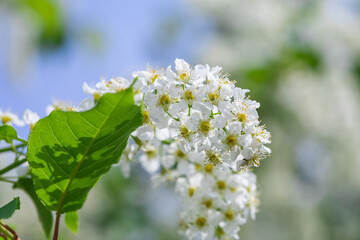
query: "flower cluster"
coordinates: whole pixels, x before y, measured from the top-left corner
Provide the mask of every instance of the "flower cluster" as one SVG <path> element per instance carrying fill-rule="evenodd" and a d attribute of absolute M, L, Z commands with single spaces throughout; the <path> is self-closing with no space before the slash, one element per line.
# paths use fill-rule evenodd
<path fill-rule="evenodd" d="M 169 67 L 165 70 L 149 70 L 132 73 L 136 81 L 134 85 L 135 101 L 143 106 L 143 120 L 144 124 L 133 133 L 119 163 L 125 176 L 129 175 L 131 161 L 138 160 L 147 171 L 153 175 L 154 184 L 172 181 L 176 183 L 176 189 L 183 201 L 183 209 L 180 215 L 180 231 L 190 239 L 238 239 L 238 233 L 241 225 L 245 223 L 249 217 L 255 218 L 257 204 L 256 176 L 249 170 L 251 166 L 260 166 L 260 161 L 270 154 L 270 149 L 264 145 L 270 143 L 270 134 L 260 124 L 257 113 L 258 103 L 249 99 L 246 95 L 248 91 L 235 86 L 235 82 L 229 80 L 228 76 L 222 74 L 220 67 L 211 68 L 207 65 L 198 65 L 193 68 L 183 60 L 175 59 L 175 72 Z M 96 102 L 104 93 L 121 91 L 127 88 L 132 82 L 122 78 L 113 78 L 108 81 L 103 79 L 93 88 L 84 82 L 83 88 L 85 92 L 93 96 L 92 102 Z M 91 107 L 91 103 L 84 105 Z"/>
<path fill-rule="evenodd" d="M 22 126 L 29 125 L 31 130 L 33 128 L 35 124 L 40 118 L 37 113 L 33 112 L 29 109 L 26 109 L 23 115 L 23 119 L 21 119 L 15 114 L 10 111 L 1 111 L 0 109 L 0 125 L 15 125 L 19 127 L 24 127 Z"/>
<path fill-rule="evenodd" d="M 93 87 L 84 82 L 83 90 L 94 97 L 90 99 L 85 99 L 77 106 L 58 101 L 47 107 L 47 114 L 54 110 L 81 111 L 92 109 L 103 94 L 119 92 L 133 84 L 136 103 L 142 106 L 143 114 L 143 125 L 133 132 L 119 162 L 125 176 L 129 175 L 132 161 L 138 160 L 146 171 L 150 173 L 155 184 L 174 182 L 183 203 L 179 221 L 180 232 L 190 239 L 237 239 L 240 226 L 246 223 L 248 218 L 255 218 L 258 204 L 255 174 L 250 171 L 252 166 L 260 166 L 260 161 L 270 154 L 270 149 L 264 146 L 270 142 L 270 135 L 260 123 L 257 112 L 259 104 L 246 96 L 247 90 L 236 87 L 234 81 L 230 81 L 227 75 L 222 75 L 220 67 L 211 68 L 207 65 L 198 65 L 193 68 L 183 60 L 175 59 L 175 72 L 169 67 L 165 70 L 156 70 L 150 69 L 133 73 L 135 82 L 119 77 L 108 80 L 103 79 Z M 8 111 L 4 112 L 0 111 L 0 119 L 3 124 L 22 126 L 26 124 L 33 128 L 39 116 L 27 109 L 22 119 Z"/>

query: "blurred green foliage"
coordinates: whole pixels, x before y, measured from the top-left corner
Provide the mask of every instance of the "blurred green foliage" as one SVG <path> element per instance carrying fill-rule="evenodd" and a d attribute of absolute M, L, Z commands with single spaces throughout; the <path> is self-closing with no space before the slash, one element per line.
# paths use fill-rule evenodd
<path fill-rule="evenodd" d="M 183 239 L 178 235 L 176 225 L 175 228 L 167 226 L 165 227 L 153 219 L 157 216 L 149 216 L 148 211 L 148 207 L 146 201 L 146 193 L 149 189 L 148 180 L 149 176 L 144 176 L 145 172 L 140 169 L 140 165 L 133 169 L 130 179 L 124 178 L 120 172 L 120 168 L 112 168 L 108 174 L 104 176 L 100 183 L 101 192 L 106 193 L 101 199 L 105 201 L 96 207 L 101 207 L 95 218 L 88 218 L 89 225 L 96 228 L 99 233 L 103 235 L 103 239 L 119 239 L 120 235 L 122 240 L 139 239 L 152 239 L 154 240 Z"/>
<path fill-rule="evenodd" d="M 38 30 L 38 35 L 36 41 L 37 46 L 42 49 L 48 50 L 52 50 L 57 48 L 63 45 L 66 38 L 66 34 L 65 21 L 61 7 L 57 1 L 39 0 L 14 0 L 2 2 L 8 9 L 14 13 L 22 15 L 26 15 L 27 19 L 37 26 Z"/>

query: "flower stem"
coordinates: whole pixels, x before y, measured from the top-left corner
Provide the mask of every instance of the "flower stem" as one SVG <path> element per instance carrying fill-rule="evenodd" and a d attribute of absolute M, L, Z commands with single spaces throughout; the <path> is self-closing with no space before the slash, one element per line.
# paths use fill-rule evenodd
<path fill-rule="evenodd" d="M 0 221 L 0 230 L 2 233 L 1 237 L 2 236 L 5 239 L 7 239 L 7 237 L 12 239 L 13 240 L 19 240 L 17 233 L 10 227 L 6 224 L 5 223 Z"/>
<path fill-rule="evenodd" d="M 16 161 L 8 166 L 0 170 L 0 176 L 8 172 L 22 164 L 26 162 L 27 161 L 26 157 L 25 159 L 17 161 Z"/>
<path fill-rule="evenodd" d="M 57 240 L 58 238 L 59 228 L 60 222 L 61 212 L 57 211 L 56 216 L 55 228 L 54 231 L 53 240 Z"/>
<path fill-rule="evenodd" d="M 9 151 L 13 151 L 14 149 L 14 148 L 12 145 L 11 147 L 0 149 L 0 153 Z M 21 145 L 16 145 L 15 147 L 16 149 L 21 147 L 25 147 L 27 145 L 25 144 L 19 144 Z"/>
<path fill-rule="evenodd" d="M 9 183 L 14 184 L 17 182 L 6 179 L 0 177 L 0 181 Z"/>
<path fill-rule="evenodd" d="M 173 117 L 168 111 L 164 109 L 165 112 L 172 118 L 176 121 L 180 121 L 180 119 L 178 118 Z"/>
<path fill-rule="evenodd" d="M 1 237 L 5 240 L 7 240 L 7 237 L 5 236 L 6 235 L 0 232 L 0 237 Z"/>

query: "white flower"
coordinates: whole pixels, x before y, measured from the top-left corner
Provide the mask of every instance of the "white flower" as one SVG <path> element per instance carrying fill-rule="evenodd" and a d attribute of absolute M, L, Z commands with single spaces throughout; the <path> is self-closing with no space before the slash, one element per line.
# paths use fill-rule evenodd
<path fill-rule="evenodd" d="M 36 122 L 40 120 L 40 118 L 37 113 L 33 112 L 29 109 L 26 109 L 23 115 L 24 122 L 28 125 L 29 125 L 31 130 L 34 128 Z"/>
<path fill-rule="evenodd" d="M 145 170 L 149 172 L 149 173 L 153 173 L 157 172 L 160 168 L 160 158 L 159 147 L 160 143 L 158 140 L 154 140 L 154 141 L 146 143 L 142 146 L 141 147 L 139 161 L 141 163 Z"/>
<path fill-rule="evenodd" d="M 142 93 L 146 93 L 151 90 L 152 90 L 151 85 L 158 79 L 163 79 L 163 76 L 165 72 L 163 69 L 159 70 L 155 70 L 149 67 L 146 67 L 148 68 L 144 71 L 138 71 L 133 73 L 132 75 L 134 78 L 138 78 L 138 81 L 135 83 L 134 87 L 135 89 L 139 89 Z"/>
<path fill-rule="evenodd" d="M 0 119 L 3 125 L 4 124 L 11 125 L 13 124 L 20 127 L 24 126 L 25 124 L 17 115 L 9 111 L 6 111 L 4 112 L 0 110 Z"/>
<path fill-rule="evenodd" d="M 134 160 L 135 156 L 139 149 L 139 147 L 132 138 L 129 138 L 128 143 L 120 158 L 120 160 L 118 164 L 121 168 L 124 177 L 128 178 L 130 175 L 131 164 Z"/>
<path fill-rule="evenodd" d="M 54 100 L 53 103 L 53 104 L 47 106 L 46 111 L 47 115 L 49 115 L 52 111 L 56 110 L 67 111 L 74 111 L 74 112 L 79 110 L 78 108 L 74 106 L 63 101 L 58 100 Z"/>
<path fill-rule="evenodd" d="M 175 68 L 177 72 L 177 79 L 181 81 L 186 83 L 191 79 L 191 75 L 192 71 L 190 65 L 187 63 L 182 59 L 176 59 L 175 62 Z"/>
<path fill-rule="evenodd" d="M 89 99 L 85 99 L 81 101 L 78 109 L 80 111 L 86 111 L 92 109 L 95 105 L 95 104 L 94 100 L 87 98 Z"/>
<path fill-rule="evenodd" d="M 152 181 L 156 185 L 168 182 L 175 182 L 177 192 L 180 196 L 184 207 L 180 213 L 180 231 L 189 239 L 213 240 L 224 239 L 239 239 L 238 234 L 241 225 L 245 223 L 249 217 L 254 218 L 257 211 L 258 201 L 255 175 L 248 170 L 251 166 L 259 166 L 261 160 L 270 154 L 270 149 L 264 145 L 270 143 L 270 133 L 266 131 L 264 127 L 259 125 L 257 108 L 261 105 L 245 96 L 248 90 L 235 87 L 235 83 L 229 80 L 228 76 L 221 73 L 222 69 L 218 67 L 211 68 L 207 65 L 197 65 L 193 68 L 182 59 L 175 59 L 175 72 L 170 66 L 165 70 L 154 70 L 148 67 L 145 71 L 138 71 L 132 74 L 138 80 L 134 85 L 135 103 L 142 104 L 144 124 L 133 133 L 119 163 L 125 175 L 129 175 L 130 163 L 134 160 L 138 160 L 148 173 L 152 174 Z M 130 85 L 130 81 L 122 78 L 114 78 L 109 81 L 102 79 L 93 89 L 84 83 L 84 90 L 90 95 L 121 91 Z"/>

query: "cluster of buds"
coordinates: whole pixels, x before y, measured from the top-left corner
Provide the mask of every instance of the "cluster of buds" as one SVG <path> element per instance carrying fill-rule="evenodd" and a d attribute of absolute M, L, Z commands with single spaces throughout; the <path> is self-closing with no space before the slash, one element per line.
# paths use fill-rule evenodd
<path fill-rule="evenodd" d="M 220 67 L 211 68 L 207 65 L 197 65 L 192 69 L 184 60 L 176 59 L 174 72 L 169 65 L 167 69 L 156 70 L 150 69 L 133 73 L 133 77 L 138 80 L 134 83 L 135 102 L 143 107 L 144 124 L 133 133 L 119 163 L 125 176 L 129 175 L 131 162 L 139 161 L 146 171 L 152 174 L 154 183 L 158 184 L 171 181 L 176 183 L 176 189 L 182 199 L 183 207 L 179 221 L 180 231 L 190 239 L 238 239 L 238 233 L 242 224 L 246 223 L 248 218 L 255 218 L 258 204 L 255 174 L 250 171 L 252 166 L 260 166 L 260 161 L 269 155 L 271 151 L 265 145 L 270 143 L 270 133 L 259 123 L 257 110 L 259 103 L 251 100 L 246 96 L 247 90 L 236 87 L 234 81 L 230 81 L 227 75 L 223 75 Z M 84 82 L 83 88 L 85 92 L 92 95 L 93 99 L 84 101 L 83 108 L 90 108 L 104 93 L 121 91 L 132 85 L 131 81 L 120 77 L 107 80 L 103 79 L 93 88 Z"/>

